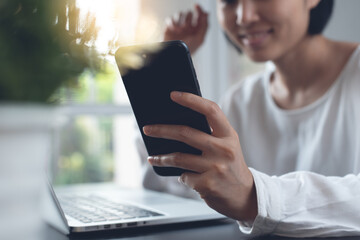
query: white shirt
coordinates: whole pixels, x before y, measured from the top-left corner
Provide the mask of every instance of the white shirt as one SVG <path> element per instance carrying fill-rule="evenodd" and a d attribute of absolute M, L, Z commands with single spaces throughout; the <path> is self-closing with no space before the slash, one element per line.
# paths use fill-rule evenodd
<path fill-rule="evenodd" d="M 234 128 L 238 132 L 245 160 L 254 176 L 258 201 L 258 215 L 251 227 L 246 227 L 246 223 L 240 223 L 240 229 L 244 232 L 250 234 L 264 234 L 271 233 L 281 235 L 298 237 L 360 235 L 360 174 L 360 117 L 360 47 L 358 47 L 349 60 L 336 81 L 322 97 L 306 107 L 294 110 L 283 110 L 276 105 L 269 92 L 269 84 L 272 70 L 268 70 L 261 74 L 246 79 L 233 88 L 225 98 L 222 108 Z"/>
<path fill-rule="evenodd" d="M 263 73 L 250 77 L 232 88 L 223 100 L 222 108 L 234 128 L 238 133 L 245 160 L 253 175 L 257 192 L 258 210 L 258 215 L 253 223 L 240 223 L 240 229 L 243 233 L 252 235 L 273 234 L 299 237 L 360 235 L 360 151 L 360 46 L 351 57 L 338 78 L 328 91 L 322 97 L 306 107 L 295 110 L 282 110 L 274 102 L 269 91 L 270 77 L 274 70 L 269 69 Z M 144 176 L 144 186 L 153 189 L 196 198 L 197 194 L 177 183 L 176 179 L 162 178 L 155 175 L 151 168 L 147 167 Z M 146 152 L 141 143 L 139 147 L 145 160 Z"/>

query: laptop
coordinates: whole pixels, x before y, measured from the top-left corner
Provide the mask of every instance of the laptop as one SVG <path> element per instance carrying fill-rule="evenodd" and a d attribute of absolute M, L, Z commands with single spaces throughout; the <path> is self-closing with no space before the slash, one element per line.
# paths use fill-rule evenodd
<path fill-rule="evenodd" d="M 61 232 L 65 234 L 130 228 L 178 223 L 222 219 L 226 217 L 218 213 L 206 205 L 203 201 L 181 198 L 165 193 L 156 192 L 143 189 L 127 189 L 111 184 L 89 184 L 73 185 L 53 188 L 50 182 L 47 187 L 44 209 L 46 221 Z"/>

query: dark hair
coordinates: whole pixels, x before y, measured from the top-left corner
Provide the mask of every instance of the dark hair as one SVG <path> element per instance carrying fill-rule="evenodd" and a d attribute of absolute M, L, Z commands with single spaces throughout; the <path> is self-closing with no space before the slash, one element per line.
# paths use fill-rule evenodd
<path fill-rule="evenodd" d="M 334 4 L 334 0 L 321 0 L 317 6 L 310 11 L 310 17 L 308 29 L 307 33 L 310 35 L 314 35 L 321 34 L 325 28 L 331 17 L 333 10 Z M 242 53 L 241 49 L 233 42 L 231 40 L 228 35 L 224 32 L 225 37 L 232 46 L 235 47 L 238 52 Z"/>
<path fill-rule="evenodd" d="M 310 19 L 308 29 L 308 34 L 310 35 L 314 35 L 321 34 L 325 28 L 333 12 L 334 0 L 321 0 L 317 6 L 310 11 Z"/>

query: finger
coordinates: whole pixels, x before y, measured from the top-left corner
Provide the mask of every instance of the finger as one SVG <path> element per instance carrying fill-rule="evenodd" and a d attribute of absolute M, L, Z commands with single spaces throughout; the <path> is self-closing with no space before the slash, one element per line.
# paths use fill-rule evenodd
<path fill-rule="evenodd" d="M 206 30 L 208 26 L 208 13 L 203 10 L 200 5 L 196 4 L 195 6 L 196 16 L 197 16 L 196 20 L 196 24 L 194 25 L 197 29 L 198 30 L 206 31 Z"/>
<path fill-rule="evenodd" d="M 198 40 L 201 45 L 205 39 L 208 28 L 208 21 L 207 16 L 200 16 L 202 17 L 198 18 L 196 23 L 193 27 L 192 30 L 194 34 L 196 34 Z"/>
<path fill-rule="evenodd" d="M 201 35 L 205 37 L 205 34 L 208 28 L 208 15 L 209 14 L 205 13 L 201 15 L 199 15 L 199 16 L 196 27 Z"/>
<path fill-rule="evenodd" d="M 186 27 L 192 27 L 193 15 L 193 13 L 192 12 L 188 12 L 185 17 L 185 20 L 183 26 Z"/>
<path fill-rule="evenodd" d="M 174 25 L 173 20 L 172 18 L 167 18 L 165 21 L 166 25 L 165 32 L 164 31 L 165 40 L 168 40 L 165 38 L 170 38 L 168 39 L 172 40 L 170 39 L 175 30 L 174 27 L 175 29 Z"/>
<path fill-rule="evenodd" d="M 168 17 L 168 18 L 165 19 L 165 22 L 166 28 L 173 28 L 173 22 L 172 21 L 173 19 Z"/>
<path fill-rule="evenodd" d="M 214 197 L 214 193 L 211 190 L 218 180 L 210 175 L 211 174 L 208 170 L 207 172 L 201 173 L 196 173 L 186 172 L 182 174 L 179 178 L 179 182 L 183 183 L 184 184 L 193 189 L 199 193 L 201 198 L 205 200 Z"/>
<path fill-rule="evenodd" d="M 175 14 L 172 18 L 172 23 L 174 27 L 176 27 L 180 26 L 181 22 L 181 14 L 183 13 L 179 13 Z"/>
<path fill-rule="evenodd" d="M 188 15 L 183 12 L 180 12 L 179 17 L 179 26 L 183 26 L 185 23 L 186 15 Z"/>
<path fill-rule="evenodd" d="M 195 4 L 195 9 L 196 13 L 200 16 L 200 15 L 207 14 L 202 8 L 199 4 Z"/>
<path fill-rule="evenodd" d="M 218 105 L 211 101 L 190 93 L 182 92 L 177 92 L 175 91 L 171 93 L 171 99 L 175 102 L 183 106 L 191 109 L 204 115 L 207 119 L 213 131 L 212 135 L 216 137 L 227 136 L 231 133 L 232 128 L 230 124 Z"/>
<path fill-rule="evenodd" d="M 145 135 L 152 137 L 161 138 L 179 141 L 191 146 L 202 151 L 209 151 L 210 147 L 215 145 L 216 139 L 210 135 L 206 133 L 196 129 L 187 126 L 173 125 L 147 125 L 149 126 L 144 126 L 143 131 Z"/>
<path fill-rule="evenodd" d="M 202 178 L 202 174 L 197 173 L 185 172 L 179 178 L 179 182 L 180 182 L 185 185 L 199 192 L 199 191 L 200 190 L 195 187 L 198 186 Z"/>
<path fill-rule="evenodd" d="M 153 156 L 148 157 L 148 160 L 151 165 L 161 167 L 174 167 L 192 171 L 200 173 L 204 172 L 210 167 L 206 166 L 209 164 L 200 156 L 190 154 L 180 153 L 172 153 L 172 154 Z"/>

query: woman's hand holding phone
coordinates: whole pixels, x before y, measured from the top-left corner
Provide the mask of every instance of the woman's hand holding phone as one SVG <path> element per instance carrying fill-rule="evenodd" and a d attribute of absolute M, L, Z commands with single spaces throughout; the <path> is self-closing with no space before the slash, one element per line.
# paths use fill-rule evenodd
<path fill-rule="evenodd" d="M 210 207 L 227 216 L 236 220 L 249 221 L 254 220 L 257 214 L 257 200 L 254 181 L 251 173 L 244 160 L 238 136 L 216 103 L 190 93 L 172 92 L 171 99 L 176 103 L 205 115 L 213 133 L 210 135 L 198 130 L 185 126 L 163 125 L 155 125 L 145 126 L 143 130 L 146 135 L 151 137 L 178 140 L 202 151 L 202 155 L 196 155 L 181 153 L 174 153 L 157 156 L 151 156 L 147 159 L 153 166 L 166 167 L 174 167 L 181 168 L 192 171 L 183 173 L 179 179 L 183 183 L 197 191 Z"/>

